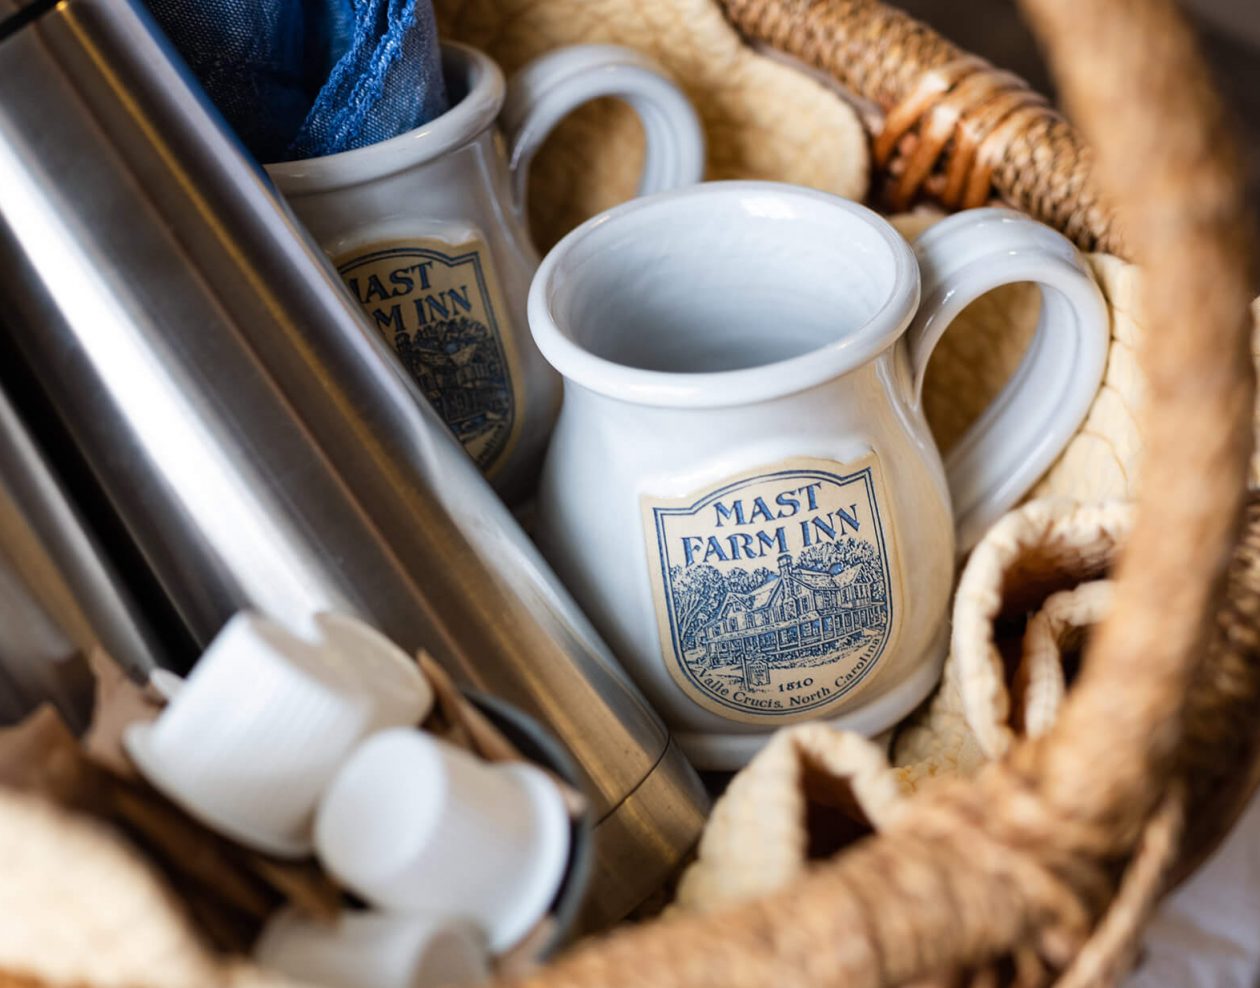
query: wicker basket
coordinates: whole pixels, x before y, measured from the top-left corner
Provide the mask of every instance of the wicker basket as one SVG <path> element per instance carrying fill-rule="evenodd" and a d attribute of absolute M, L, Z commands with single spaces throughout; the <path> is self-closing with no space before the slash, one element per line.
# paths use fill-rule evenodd
<path fill-rule="evenodd" d="M 1019 743 L 973 778 L 924 787 L 881 833 L 817 864 L 789 888 L 724 911 L 652 920 L 594 940 L 514 983 L 555 988 L 718 988 L 1000 984 L 1081 986 L 1113 983 L 1133 960 L 1138 929 L 1161 893 L 1217 842 L 1256 783 L 1260 657 L 1260 496 L 1246 494 L 1255 391 L 1250 342 L 1251 255 L 1240 174 L 1230 150 L 1228 127 L 1190 38 L 1168 0 L 1020 0 L 1048 50 L 1076 130 L 1019 80 L 965 54 L 913 20 L 870 0 L 684 0 L 688 4 L 719 3 L 750 44 L 766 45 L 826 73 L 876 109 L 871 144 L 886 205 L 895 210 L 925 196 L 957 209 L 999 197 L 1066 232 L 1083 248 L 1122 252 L 1146 268 L 1144 453 L 1135 522 L 1119 565 L 1112 613 L 1091 637 L 1081 674 L 1048 733 Z M 134 852 L 83 821 L 2 792 L 10 855 L 32 859 L 27 882 L 0 883 L 11 918 L 43 909 L 38 928 L 58 931 L 39 946 L 54 962 L 41 980 L 0 962 L 0 988 L 52 985 L 275 988 L 264 973 L 210 957 L 155 874 Z M 0 954 L 13 953 L 24 924 L 0 922 Z M 73 929 L 86 899 L 99 928 Z M 455 8 L 491 7 L 504 0 L 447 0 Z M 45 894 L 38 904 L 28 899 L 35 880 Z"/>
<path fill-rule="evenodd" d="M 1253 786 L 1256 731 L 1252 711 L 1260 694 L 1260 509 L 1250 506 L 1242 535 L 1255 384 L 1249 348 L 1250 253 L 1241 187 L 1225 120 L 1188 32 L 1167 0 L 1020 0 L 1045 45 L 1078 131 L 1020 80 L 968 55 L 898 11 L 865 0 L 721 0 L 729 18 L 747 37 L 821 70 L 882 111 L 871 139 L 886 205 L 900 209 L 925 195 L 952 209 L 982 204 L 996 195 L 1067 233 L 1080 247 L 1126 254 L 1147 269 L 1145 453 L 1135 528 L 1119 565 L 1114 610 L 1091 640 L 1081 675 L 1054 729 L 1038 740 L 1024 742 L 973 780 L 932 787 L 895 826 L 823 863 L 786 891 L 718 914 L 655 920 L 582 947 L 527 981 L 547 986 L 864 986 L 959 982 L 1081 985 L 1110 983 L 1132 963 L 1136 931 L 1164 887 L 1216 842 Z"/>

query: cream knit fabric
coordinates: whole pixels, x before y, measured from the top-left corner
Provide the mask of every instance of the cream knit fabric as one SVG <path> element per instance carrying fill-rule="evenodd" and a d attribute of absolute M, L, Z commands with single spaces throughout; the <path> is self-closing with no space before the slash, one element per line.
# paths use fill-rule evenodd
<path fill-rule="evenodd" d="M 73 815 L 39 798 L 0 788 L 0 971 L 34 979 L 50 986 L 105 988 L 205 988 L 219 983 L 219 969 L 189 925 L 180 905 L 150 865 L 113 831 L 84 817 Z"/>
<path fill-rule="evenodd" d="M 708 178 L 770 178 L 811 186 L 851 198 L 863 198 L 869 182 L 867 135 L 856 112 L 826 84 L 796 68 L 751 51 L 725 19 L 717 4 L 704 0 L 436 0 L 442 36 L 470 43 L 494 57 L 509 76 L 527 60 L 561 45 L 580 43 L 620 43 L 655 57 L 689 95 L 703 121 L 708 145 Z M 584 218 L 633 196 L 642 162 L 642 134 L 634 113 L 618 102 L 606 101 L 578 112 L 561 125 L 533 164 L 529 195 L 535 238 L 544 249 Z"/>
<path fill-rule="evenodd" d="M 1102 617 L 1110 600 L 1110 585 L 1100 577 L 1129 529 L 1130 508 L 1117 503 L 1090 507 L 1056 499 L 1031 502 L 1002 519 L 976 547 L 963 573 L 955 603 L 953 633 L 942 685 L 930 703 L 906 724 L 895 739 L 892 762 L 869 741 L 816 722 L 783 729 L 733 781 L 716 806 L 694 862 L 681 883 L 675 908 L 702 912 L 781 887 L 806 867 L 810 838 L 806 808 L 811 801 L 848 808 L 852 816 L 878 830 L 907 808 L 906 797 L 935 778 L 965 776 L 1004 752 L 1019 732 L 1041 733 L 1053 722 L 1066 687 L 1063 653 L 1079 642 L 1080 631 Z M 999 652 L 993 629 L 1003 616 L 1033 611 L 1013 673 Z"/>

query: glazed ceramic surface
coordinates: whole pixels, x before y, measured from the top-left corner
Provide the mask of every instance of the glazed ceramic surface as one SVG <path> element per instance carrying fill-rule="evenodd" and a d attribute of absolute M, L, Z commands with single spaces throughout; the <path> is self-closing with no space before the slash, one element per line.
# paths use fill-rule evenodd
<path fill-rule="evenodd" d="M 506 86 L 498 68 L 485 54 L 448 43 L 442 55 L 453 108 L 430 123 L 391 140 L 336 155 L 266 166 L 277 186 L 333 263 L 365 312 L 474 459 L 503 496 L 516 501 L 531 491 L 559 402 L 559 379 L 535 349 L 526 328 L 525 303 L 530 280 L 538 262 L 526 225 L 524 200 L 529 162 L 554 125 L 581 103 L 602 96 L 617 96 L 633 104 L 643 121 L 648 146 L 639 192 L 650 193 L 698 181 L 703 171 L 704 143 L 698 119 L 683 94 L 645 57 L 614 46 L 582 46 L 555 51 L 527 66 Z"/>
<path fill-rule="evenodd" d="M 627 203 L 577 228 L 546 257 L 531 288 L 529 316 L 536 343 L 565 380 L 564 403 L 544 470 L 539 506 L 543 549 L 699 767 L 738 767 L 781 725 L 818 717 L 872 735 L 894 723 L 921 701 L 937 680 L 947 641 L 947 612 L 957 547 L 967 547 L 1035 481 L 1078 427 L 1101 381 L 1109 333 L 1104 302 L 1081 257 L 1060 234 L 1008 210 L 987 209 L 958 214 L 930 230 L 913 249 L 882 219 L 859 205 L 815 191 L 765 182 L 711 183 Z M 934 344 L 966 303 L 1000 285 L 1021 280 L 1042 285 L 1042 321 L 1028 355 L 1007 387 L 943 463 L 921 410 L 922 379 Z"/>

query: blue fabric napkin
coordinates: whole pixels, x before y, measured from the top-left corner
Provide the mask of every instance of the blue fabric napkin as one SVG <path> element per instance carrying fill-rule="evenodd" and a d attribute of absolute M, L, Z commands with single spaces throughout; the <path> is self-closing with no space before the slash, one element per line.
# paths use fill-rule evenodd
<path fill-rule="evenodd" d="M 432 0 L 147 0 L 150 10 L 214 102 L 252 153 L 264 163 L 320 156 L 373 144 L 424 124 L 448 109 Z"/>

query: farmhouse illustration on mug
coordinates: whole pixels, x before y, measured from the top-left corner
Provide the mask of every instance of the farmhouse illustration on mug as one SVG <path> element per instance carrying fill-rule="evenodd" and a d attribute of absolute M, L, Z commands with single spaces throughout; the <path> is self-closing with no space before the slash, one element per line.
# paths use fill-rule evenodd
<path fill-rule="evenodd" d="M 479 465 L 487 469 L 509 447 L 516 415 L 511 369 L 496 311 L 495 296 L 480 240 L 454 246 L 438 241 L 377 248 L 340 265 L 339 270 L 352 293 L 440 416 Z"/>
<path fill-rule="evenodd" d="M 837 702 L 865 679 L 885 649 L 894 627 L 887 540 L 877 500 L 874 461 L 859 469 L 811 460 L 740 478 L 694 498 L 645 502 L 650 551 L 659 583 L 656 595 L 663 645 L 675 679 L 694 700 L 725 715 L 781 716 L 819 709 Z"/>

